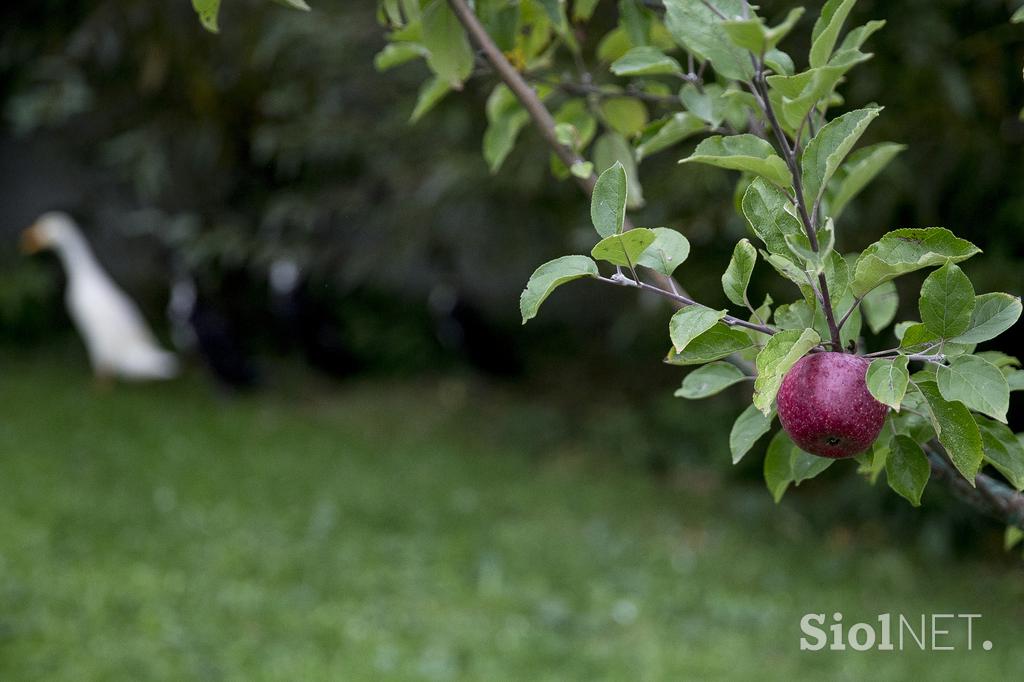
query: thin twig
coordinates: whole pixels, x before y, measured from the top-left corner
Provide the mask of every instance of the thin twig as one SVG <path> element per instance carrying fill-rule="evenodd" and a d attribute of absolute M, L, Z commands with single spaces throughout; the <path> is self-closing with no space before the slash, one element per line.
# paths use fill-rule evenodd
<path fill-rule="evenodd" d="M 593 278 L 602 282 L 619 286 L 638 288 L 643 291 L 653 293 L 673 301 L 684 307 L 694 305 L 703 305 L 683 294 L 666 290 L 622 275 L 607 277 L 598 275 Z M 778 331 L 768 326 L 747 321 L 728 314 L 723 317 L 721 321 L 727 325 L 743 327 L 769 335 L 774 335 Z"/>
<path fill-rule="evenodd" d="M 838 322 L 837 325 L 838 329 L 841 331 L 843 327 L 848 320 L 854 312 L 860 305 L 864 297 L 855 297 L 854 301 L 849 309 Z"/>
<path fill-rule="evenodd" d="M 557 88 L 571 95 L 582 96 L 594 95 L 602 99 L 619 98 L 628 96 L 655 104 L 674 106 L 680 106 L 680 100 L 674 96 L 653 94 L 644 92 L 633 86 L 628 86 L 623 92 L 612 92 L 591 83 L 576 82 L 557 79 L 559 80 L 545 80 L 541 82 Z"/>
<path fill-rule="evenodd" d="M 911 361 L 929 362 L 939 364 L 945 362 L 946 356 L 942 354 L 925 354 L 909 354 L 905 356 Z"/>
<path fill-rule="evenodd" d="M 906 354 L 909 360 L 913 360 L 931 362 L 943 362 L 946 356 L 943 354 L 933 354 L 928 352 L 941 346 L 941 342 L 924 348 L 921 353 Z M 874 358 L 892 356 L 898 355 L 902 349 L 898 347 L 874 352 L 863 355 L 867 358 Z"/>
<path fill-rule="evenodd" d="M 559 142 L 555 131 L 556 124 L 551 114 L 529 84 L 508 60 L 491 38 L 473 11 L 464 0 L 448 0 L 450 7 L 473 41 L 478 46 L 499 76 L 516 97 L 528 113 L 544 139 L 568 169 L 585 161 L 579 154 L 569 147 Z M 597 177 L 593 173 L 583 178 L 574 175 L 578 183 L 585 192 L 592 194 Z"/>
<path fill-rule="evenodd" d="M 763 69 L 763 62 L 758 60 L 756 64 L 753 86 L 758 103 L 771 126 L 792 176 L 797 209 L 804 227 L 812 251 L 818 254 L 819 248 L 815 223 L 808 211 L 803 191 L 801 168 L 797 161 L 796 154 L 777 118 L 770 100 Z M 837 325 L 825 274 L 823 272 L 818 275 L 818 288 L 821 298 L 822 307 L 828 324 L 831 340 L 835 347 L 842 347 L 840 332 Z"/>

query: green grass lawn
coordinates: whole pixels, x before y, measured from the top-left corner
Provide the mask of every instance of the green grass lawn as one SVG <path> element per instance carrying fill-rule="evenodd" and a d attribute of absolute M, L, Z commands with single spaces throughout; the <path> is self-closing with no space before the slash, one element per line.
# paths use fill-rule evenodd
<path fill-rule="evenodd" d="M 817 536 L 786 501 L 776 508 L 762 486 L 723 483 L 706 473 L 674 486 L 653 480 L 635 467 L 598 464 L 566 444 L 538 455 L 530 429 L 495 428 L 490 414 L 509 421 L 544 408 L 511 393 L 451 382 L 359 383 L 332 391 L 295 384 L 274 394 L 227 401 L 193 378 L 158 386 L 123 386 L 105 394 L 94 391 L 83 366 L 71 362 L 7 357 L 0 366 L 0 680 L 453 680 L 1024 679 L 1024 591 L 1019 570 L 993 563 L 925 561 L 904 547 Z M 885 613 L 976 613 L 974 651 L 915 653 L 799 652 L 799 622 L 803 613 L 843 611 L 847 624 Z"/>

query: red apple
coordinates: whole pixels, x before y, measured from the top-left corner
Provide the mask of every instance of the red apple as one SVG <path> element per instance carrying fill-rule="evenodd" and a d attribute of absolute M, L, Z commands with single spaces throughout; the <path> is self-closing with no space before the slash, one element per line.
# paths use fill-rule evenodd
<path fill-rule="evenodd" d="M 778 414 L 783 428 L 797 446 L 808 453 L 834 459 L 851 457 L 864 451 L 874 442 L 883 426 L 888 407 L 875 399 L 867 389 L 865 378 L 870 361 L 862 356 L 837 352 L 823 352 L 804 356 L 789 371 L 784 378 L 777 396 Z"/>

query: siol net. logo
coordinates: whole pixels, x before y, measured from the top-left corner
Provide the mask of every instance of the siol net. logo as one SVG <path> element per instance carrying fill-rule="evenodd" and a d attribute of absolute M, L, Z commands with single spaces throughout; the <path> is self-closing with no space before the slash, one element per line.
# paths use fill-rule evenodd
<path fill-rule="evenodd" d="M 922 614 L 918 617 L 887 613 L 877 615 L 877 623 L 858 622 L 844 628 L 843 613 L 837 612 L 832 615 L 832 623 L 825 629 L 826 613 L 810 613 L 803 616 L 800 622 L 800 650 L 805 651 L 843 651 L 849 649 L 856 651 L 901 651 L 908 649 L 927 651 L 952 651 L 962 647 L 972 651 L 974 647 L 975 626 L 974 621 L 982 618 L 982 614 Z M 989 640 L 983 640 L 981 648 L 986 651 L 992 650 L 993 643 Z M 961 633 L 966 635 L 964 641 L 959 638 Z"/>

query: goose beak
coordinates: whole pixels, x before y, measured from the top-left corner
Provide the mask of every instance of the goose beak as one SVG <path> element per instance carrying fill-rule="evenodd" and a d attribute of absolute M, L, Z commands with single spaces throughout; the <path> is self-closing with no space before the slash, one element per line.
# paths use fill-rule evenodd
<path fill-rule="evenodd" d="M 38 252 L 44 248 L 44 243 L 42 239 L 38 225 L 34 225 L 24 230 L 21 236 L 20 245 L 22 251 L 27 254 L 33 254 Z"/>

